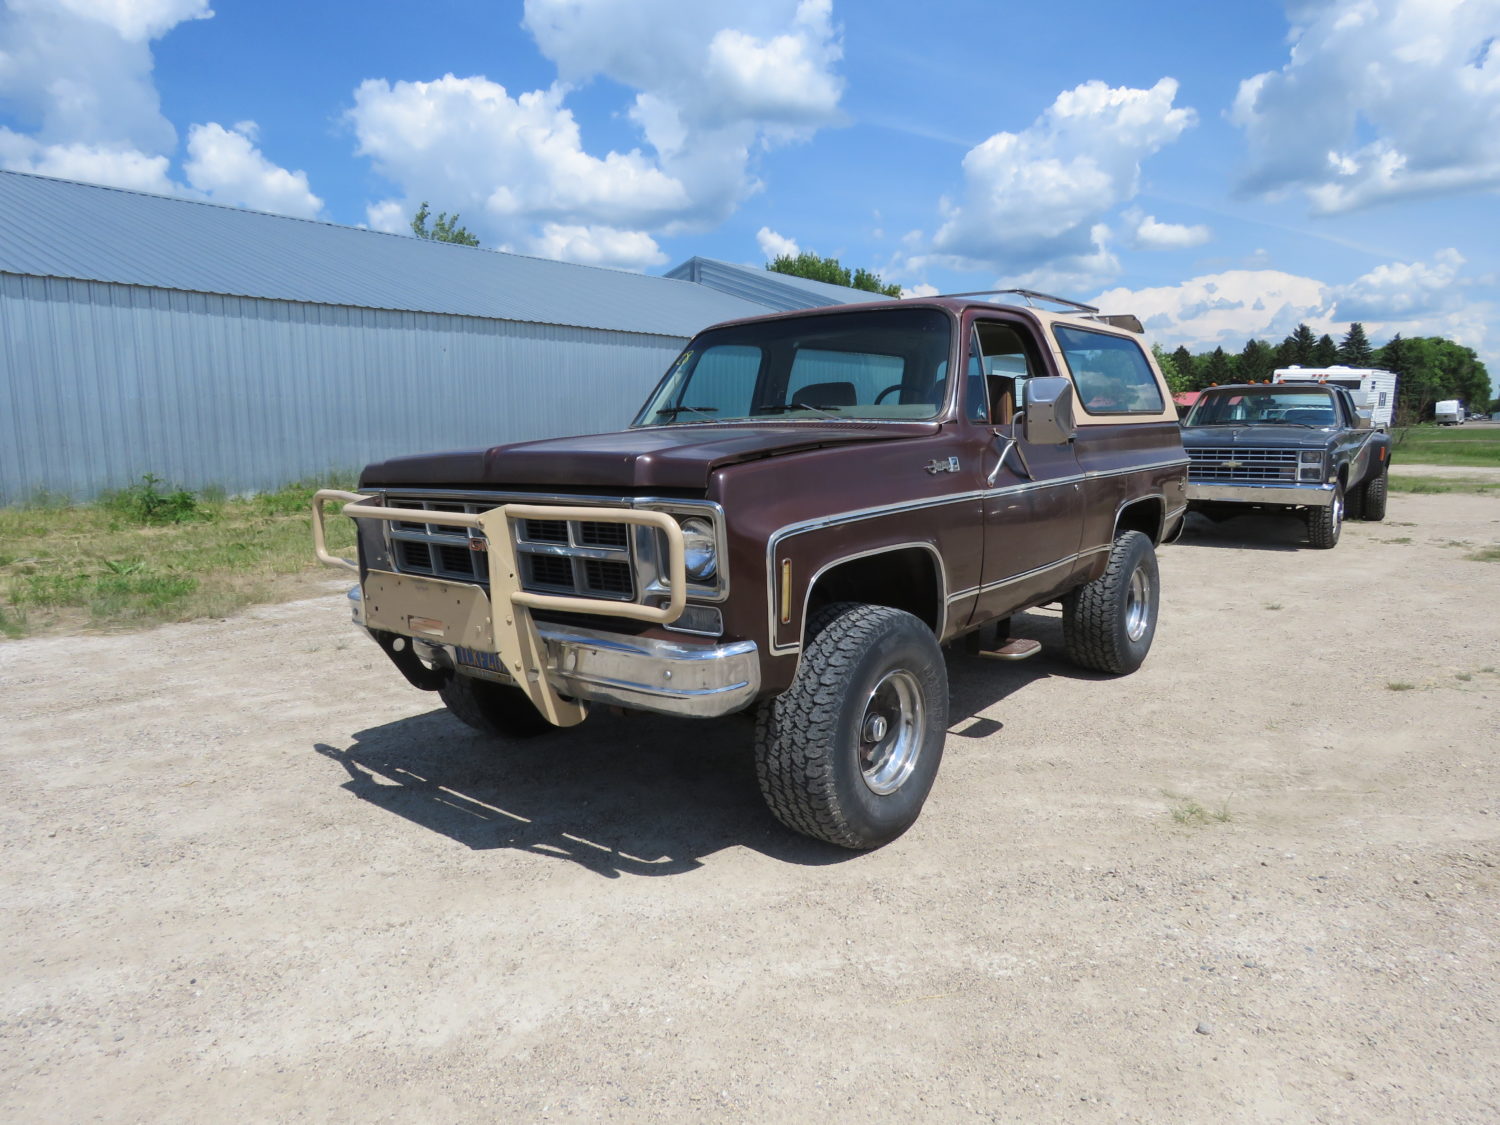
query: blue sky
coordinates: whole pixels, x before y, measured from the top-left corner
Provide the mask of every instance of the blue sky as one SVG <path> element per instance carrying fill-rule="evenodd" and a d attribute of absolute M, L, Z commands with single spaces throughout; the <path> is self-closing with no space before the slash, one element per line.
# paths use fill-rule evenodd
<path fill-rule="evenodd" d="M 1139 313 L 1162 345 L 1238 349 L 1251 334 L 1277 341 L 1302 320 L 1337 337 L 1358 319 L 1378 344 L 1394 333 L 1446 335 L 1470 346 L 1500 375 L 1500 0 L 1294 0 L 1290 3 L 1025 4 L 963 0 L 928 6 L 904 0 L 433 0 L 423 4 L 202 0 L 5 0 L 0 10 L 0 166 L 400 232 L 421 200 L 457 212 L 487 247 L 657 273 L 695 254 L 758 265 L 780 250 L 807 249 L 875 270 L 914 293 L 1025 285 Z"/>

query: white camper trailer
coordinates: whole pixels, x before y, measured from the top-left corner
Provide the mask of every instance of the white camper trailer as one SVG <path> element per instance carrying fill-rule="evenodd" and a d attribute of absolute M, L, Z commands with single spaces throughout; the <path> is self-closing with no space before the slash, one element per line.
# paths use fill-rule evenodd
<path fill-rule="evenodd" d="M 1434 421 L 1443 425 L 1462 425 L 1465 420 L 1465 412 L 1461 400 L 1443 400 L 1436 403 L 1434 407 Z"/>
<path fill-rule="evenodd" d="M 1328 383 L 1344 387 L 1351 391 L 1357 405 L 1370 411 L 1372 425 L 1378 428 L 1391 426 L 1395 409 L 1397 377 L 1395 373 L 1379 369 L 1357 368 L 1337 365 L 1317 368 L 1294 366 L 1275 370 L 1273 378 L 1274 383 L 1311 382 Z"/>

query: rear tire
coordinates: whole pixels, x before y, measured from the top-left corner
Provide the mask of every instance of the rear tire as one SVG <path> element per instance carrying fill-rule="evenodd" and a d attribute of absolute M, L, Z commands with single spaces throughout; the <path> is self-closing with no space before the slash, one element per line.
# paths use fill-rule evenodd
<path fill-rule="evenodd" d="M 1159 572 L 1151 539 L 1139 531 L 1124 531 L 1113 541 L 1105 574 L 1063 598 L 1064 635 L 1068 659 L 1081 667 L 1113 674 L 1127 674 L 1139 668 L 1149 651 L 1156 627 L 1160 592 Z"/>
<path fill-rule="evenodd" d="M 1363 489 L 1364 493 L 1362 510 L 1360 518 L 1370 522 L 1382 521 L 1386 516 L 1388 489 L 1388 468 L 1382 468 L 1381 473 L 1375 478 L 1366 483 Z"/>
<path fill-rule="evenodd" d="M 794 831 L 849 849 L 874 849 L 898 837 L 916 821 L 936 776 L 943 752 L 947 722 L 948 684 L 943 654 L 931 630 L 913 615 L 889 607 L 839 602 L 821 609 L 809 624 L 809 636 L 793 686 L 758 709 L 755 744 L 756 772 L 763 795 L 775 818 Z"/>
<path fill-rule="evenodd" d="M 515 739 L 535 737 L 556 730 L 519 689 L 471 677 L 454 674 L 438 689 L 441 699 L 453 715 L 468 726 L 487 735 Z"/>
<path fill-rule="evenodd" d="M 1330 504 L 1324 507 L 1309 508 L 1307 514 L 1307 525 L 1309 542 L 1313 547 L 1321 549 L 1331 549 L 1337 545 L 1341 532 L 1345 507 L 1344 490 L 1341 484 L 1336 487 Z"/>

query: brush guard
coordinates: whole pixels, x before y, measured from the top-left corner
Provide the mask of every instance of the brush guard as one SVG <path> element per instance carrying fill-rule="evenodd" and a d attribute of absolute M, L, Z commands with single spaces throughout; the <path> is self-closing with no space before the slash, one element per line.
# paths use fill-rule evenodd
<path fill-rule="evenodd" d="M 383 571 L 366 571 L 362 581 L 365 624 L 374 630 L 496 654 L 507 673 L 543 716 L 556 726 L 574 726 L 586 717 L 586 704 L 560 695 L 548 680 L 546 649 L 532 616 L 533 609 L 618 617 L 664 625 L 675 622 L 685 607 L 687 587 L 683 533 L 676 520 L 664 512 L 614 508 L 558 505 L 504 504 L 477 514 L 423 511 L 420 518 L 424 523 L 480 530 L 487 542 L 489 592 L 478 585 Z M 660 606 L 585 597 L 538 594 L 522 589 L 511 521 L 524 519 L 621 523 L 658 529 L 665 537 L 669 601 Z M 314 549 L 319 562 L 359 573 L 358 563 L 329 553 L 325 533 L 326 503 L 343 502 L 342 515 L 358 520 L 406 521 L 412 519 L 412 510 L 379 506 L 367 495 L 324 488 L 312 500 Z"/>

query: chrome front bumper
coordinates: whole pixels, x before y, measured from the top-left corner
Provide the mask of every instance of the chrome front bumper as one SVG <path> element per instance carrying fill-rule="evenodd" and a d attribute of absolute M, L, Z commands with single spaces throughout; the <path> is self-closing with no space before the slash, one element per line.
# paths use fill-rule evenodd
<path fill-rule="evenodd" d="M 1275 505 L 1325 507 L 1332 505 L 1335 485 L 1331 483 L 1297 485 L 1283 484 L 1232 484 L 1198 483 L 1190 481 L 1185 488 L 1188 502 L 1232 502 Z"/>
<path fill-rule="evenodd" d="M 545 648 L 548 681 L 557 692 L 571 698 L 672 715 L 703 718 L 718 717 L 741 709 L 757 696 L 760 685 L 759 649 L 752 640 L 716 645 L 700 645 L 537 622 L 536 627 Z M 429 663 L 460 669 L 456 646 L 413 637 L 416 650 Z M 515 681 L 504 672 L 463 665 L 461 674 L 512 685 Z M 354 624 L 366 630 L 360 587 L 355 587 L 348 592 Z"/>

